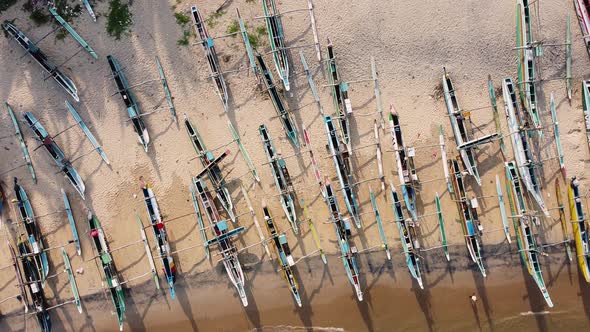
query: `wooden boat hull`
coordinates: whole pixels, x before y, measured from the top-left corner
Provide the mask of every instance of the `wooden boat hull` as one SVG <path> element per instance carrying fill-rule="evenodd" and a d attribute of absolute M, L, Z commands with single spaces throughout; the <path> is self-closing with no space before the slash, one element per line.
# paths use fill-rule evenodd
<path fill-rule="evenodd" d="M 6 22 L 1 25 L 19 44 L 28 54 L 32 56 L 39 65 L 67 92 L 75 101 L 79 102 L 79 97 L 77 93 L 77 89 L 72 79 L 60 71 L 47 57 L 26 35 L 10 22 Z"/>
<path fill-rule="evenodd" d="M 578 186 L 577 179 L 574 177 L 568 187 L 568 197 L 573 233 L 578 261 L 578 266 L 587 283 L 590 283 L 590 241 L 588 235 L 589 227 L 588 222 L 585 218 Z"/>
<path fill-rule="evenodd" d="M 533 157 L 530 151 L 530 144 L 526 132 L 522 129 L 524 125 L 519 116 L 519 105 L 516 99 L 516 92 L 512 80 L 509 78 L 503 80 L 502 89 L 505 102 L 507 119 L 515 160 L 519 170 L 520 178 L 529 193 L 538 205 L 547 218 L 550 215 L 543 198 L 541 194 L 536 173 L 536 166 L 533 162 Z"/>
<path fill-rule="evenodd" d="M 576 12 L 577 17 L 581 28 L 585 46 L 587 51 L 590 56 L 590 18 L 589 7 L 585 4 L 586 0 L 574 0 L 574 4 Z"/>
<path fill-rule="evenodd" d="M 214 80 L 215 91 L 222 101 L 225 113 L 229 111 L 229 98 L 226 83 L 223 74 L 220 69 L 219 62 L 213 40 L 208 34 L 205 22 L 202 18 L 196 6 L 191 6 L 191 12 L 196 34 L 200 40 L 201 45 L 202 45 L 207 59 L 210 76 Z"/>
<path fill-rule="evenodd" d="M 289 62 L 284 40 L 284 34 L 282 22 L 280 15 L 276 7 L 275 0 L 264 0 L 262 1 L 269 40 L 277 73 L 282 81 L 286 91 L 290 91 L 289 76 Z"/>

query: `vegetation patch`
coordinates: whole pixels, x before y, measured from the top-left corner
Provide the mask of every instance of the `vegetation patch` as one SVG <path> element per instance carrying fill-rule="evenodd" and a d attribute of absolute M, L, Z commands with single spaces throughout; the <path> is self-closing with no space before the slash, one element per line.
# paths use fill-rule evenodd
<path fill-rule="evenodd" d="M 9 8 L 17 2 L 17 0 L 0 0 L 0 13 L 1 13 Z"/>
<path fill-rule="evenodd" d="M 191 31 L 191 26 L 189 26 L 190 18 L 187 14 L 180 12 L 175 12 L 174 15 L 177 24 L 179 24 L 183 29 L 181 38 L 177 40 L 177 45 L 182 46 L 188 46 L 190 43 L 190 38 L 192 34 Z"/>
<path fill-rule="evenodd" d="M 71 22 L 72 19 L 79 16 L 82 11 L 82 7 L 80 3 L 74 4 L 69 4 L 67 0 L 56 0 L 54 3 L 57 13 L 67 22 Z"/>
<path fill-rule="evenodd" d="M 218 23 L 218 19 L 222 17 L 226 12 L 222 10 L 218 10 L 220 11 L 213 12 L 206 20 L 207 25 L 211 28 L 215 27 L 219 22 Z"/>
<path fill-rule="evenodd" d="M 176 21 L 176 23 L 182 26 L 186 26 L 189 22 L 190 21 L 190 17 L 187 15 L 183 13 L 179 12 L 175 12 L 174 14 Z"/>
<path fill-rule="evenodd" d="M 132 14 L 129 9 L 129 4 L 123 3 L 119 0 L 110 0 L 109 5 L 109 10 L 107 16 L 107 33 L 111 36 L 118 40 L 120 39 L 122 35 L 128 33 L 128 31 L 133 22 L 132 19 Z"/>
<path fill-rule="evenodd" d="M 188 46 L 190 42 L 190 40 L 191 32 L 188 30 L 184 30 L 183 32 L 183 36 L 179 39 L 177 41 L 177 45 L 182 46 Z"/>
<path fill-rule="evenodd" d="M 42 9 L 33 9 L 29 17 L 37 26 L 40 26 L 45 24 L 48 23 L 50 18 L 48 14 Z"/>

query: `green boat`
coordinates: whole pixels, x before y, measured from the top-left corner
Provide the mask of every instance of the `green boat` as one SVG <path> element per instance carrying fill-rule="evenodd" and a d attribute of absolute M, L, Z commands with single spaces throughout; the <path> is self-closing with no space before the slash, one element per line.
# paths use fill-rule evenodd
<path fill-rule="evenodd" d="M 87 218 L 89 226 L 90 234 L 95 249 L 97 253 L 97 258 L 99 258 L 102 269 L 104 273 L 104 281 L 105 281 L 113 303 L 118 320 L 119 330 L 123 331 L 123 322 L 125 310 L 125 298 L 123 288 L 119 280 L 119 277 L 107 244 L 104 232 L 97 217 L 89 210 Z"/>

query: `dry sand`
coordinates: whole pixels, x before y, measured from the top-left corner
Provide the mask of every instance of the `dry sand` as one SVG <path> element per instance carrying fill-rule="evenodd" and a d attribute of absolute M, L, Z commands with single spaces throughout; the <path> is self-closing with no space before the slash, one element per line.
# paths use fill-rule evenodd
<path fill-rule="evenodd" d="M 516 246 L 499 245 L 504 238 L 501 232 L 486 233 L 484 239 L 489 275 L 485 282 L 468 262 L 455 206 L 440 180 L 425 184 L 419 198 L 419 212 L 426 215 L 434 211 L 434 192 L 441 194 L 453 260 L 448 267 L 439 251 L 426 253 L 425 291 L 414 288 L 403 260 L 387 192 L 376 191 L 395 260 L 386 264 L 384 252 L 362 255 L 360 266 L 366 300 L 357 304 L 337 253 L 333 228 L 313 177 L 307 155 L 287 160 L 300 198 L 310 202 L 323 245 L 330 254 L 328 267 L 323 267 L 318 257 L 310 257 L 297 265 L 304 294 L 303 310 L 295 309 L 288 288 L 259 246 L 242 253 L 250 306 L 244 310 L 219 263 L 206 261 L 202 248 L 181 252 L 175 259 L 179 268 L 178 301 L 171 301 L 165 292 L 156 292 L 148 279 L 130 282 L 126 322 L 137 331 L 171 325 L 194 330 L 248 330 L 264 326 L 314 326 L 348 330 L 447 329 L 472 331 L 479 323 L 482 328 L 538 329 L 587 326 L 590 313 L 588 288 L 578 277 L 576 265 L 567 265 L 560 246 L 542 259 L 549 290 L 557 307 L 545 316 L 520 314 L 545 310 L 537 289 L 520 266 Z M 93 254 L 84 217 L 84 206 L 91 207 L 101 220 L 112 249 L 140 239 L 135 220 L 135 212 L 146 218 L 137 181 L 143 175 L 152 185 L 166 219 L 189 215 L 167 225 L 174 250 L 199 244 L 188 187 L 191 175 L 201 169 L 182 124 L 172 124 L 167 110 L 145 117 L 153 142 L 147 155 L 138 144 L 119 96 L 111 96 L 115 91 L 106 60 L 107 53 L 117 56 L 132 84 L 157 78 L 154 56 L 161 57 L 180 117 L 187 112 L 210 148 L 222 145 L 232 138 L 225 122 L 231 120 L 241 134 L 262 179 L 262 185 L 249 189 L 257 214 L 261 216 L 260 202 L 265 198 L 283 230 L 289 227 L 275 196 L 276 192 L 256 128 L 262 123 L 267 124 L 279 150 L 288 156 L 295 152 L 284 135 L 268 97 L 255 88 L 255 79 L 245 71 L 227 76 L 231 98 L 230 112 L 226 115 L 208 77 L 208 68 L 201 48 L 176 46 L 182 30 L 174 21 L 172 6 L 187 13 L 192 2 L 135 1 L 132 7 L 134 24 L 130 35 L 116 42 L 105 34 L 103 15 L 95 25 L 84 13 L 73 26 L 101 56 L 98 62 L 82 51 L 63 67 L 74 79 L 82 100 L 75 106 L 101 142 L 112 163 L 110 168 L 93 152 L 74 164 L 86 182 L 87 201 L 80 200 L 43 151 L 31 152 L 40 182 L 34 186 L 25 167 L 0 176 L 8 185 L 16 175 L 30 195 L 37 216 L 62 209 L 59 188 L 64 187 L 70 194 L 82 241 L 83 257 L 76 257 L 70 247 L 74 268 L 84 267 L 85 273 L 76 277 L 86 312 L 80 317 L 71 306 L 51 313 L 56 329 L 108 331 L 117 328 L 110 301 L 100 293 L 101 275 L 91 260 Z M 451 72 L 463 110 L 488 106 L 487 75 L 491 74 L 498 88 L 503 77 L 516 77 L 514 1 L 484 2 L 442 0 L 434 2 L 396 1 L 378 2 L 363 0 L 344 4 L 337 1 L 316 1 L 316 16 L 322 47 L 327 36 L 333 41 L 343 80 L 369 78 L 371 54 L 377 59 L 385 110 L 392 102 L 401 116 L 406 143 L 417 147 L 438 144 L 437 125 L 445 127 L 449 153 L 454 145 L 443 99 L 436 95 L 444 65 Z M 564 81 L 543 82 L 543 119 L 549 124 L 547 108 L 550 93 L 554 91 L 569 175 L 578 175 L 587 191 L 590 154 L 583 134 L 581 80 L 588 77 L 588 60 L 571 1 L 541 0 L 541 38 L 549 45 L 564 41 L 566 15 L 572 15 L 574 91 L 571 106 L 566 99 Z M 0 100 L 7 100 L 18 113 L 30 111 L 54 134 L 74 124 L 63 104 L 66 94 L 51 80 L 42 81 L 43 72 L 12 40 L 0 37 Z M 335 177 L 334 168 L 324 149 L 325 136 L 320 115 L 309 103 L 313 101 L 298 59 L 298 49 L 290 53 L 295 76 L 287 100 L 299 125 L 309 127 L 323 175 Z M 350 95 L 356 115 L 353 121 L 353 146 L 371 145 L 375 105 L 372 83 L 353 84 Z M 497 143 L 481 148 L 479 155 L 482 189 L 471 187 L 472 196 L 495 195 L 494 175 L 503 174 L 502 159 Z M 238 215 L 247 211 L 238 185 L 252 186 L 246 166 L 234 145 L 231 157 L 224 163 Z M 263 25 L 260 2 L 232 1 L 210 34 L 224 34 L 238 7 L 251 28 Z M 114 253 L 115 261 L 124 280 L 146 272 L 147 264 L 142 248 L 135 246 Z M 358 188 L 365 227 L 354 240 L 361 249 L 379 245 L 366 183 Z M 47 246 L 59 246 L 71 238 L 63 213 L 39 219 Z M 243 68 L 247 61 L 239 38 L 216 41 L 224 70 Z M 417 149 L 418 172 L 423 181 L 443 177 L 438 147 Z M 288 44 L 312 42 L 305 13 L 287 15 L 283 20 Z M 55 140 L 72 160 L 92 149 L 77 127 L 58 136 Z M 77 44 L 69 36 L 62 42 L 49 37 L 39 45 L 54 63 L 61 63 L 77 51 Z M 565 76 L 563 49 L 547 48 L 541 61 L 543 78 Z M 158 81 L 134 89 L 144 112 L 166 104 Z M 34 41 L 51 30 L 50 26 L 35 28 L 18 5 L 1 15 L 1 20 L 17 18 L 15 24 Z M 375 178 L 377 170 L 372 147 L 355 152 L 355 179 L 360 180 Z M 15 138 L 4 138 L 1 143 L 0 172 L 20 165 L 23 159 Z M 485 229 L 492 230 L 501 226 L 496 198 L 480 199 L 481 215 Z M 549 207 L 555 206 L 553 182 L 559 174 L 555 159 L 545 162 L 545 197 Z M 296 258 L 316 250 L 305 224 L 303 237 L 288 236 Z M 71 298 L 63 274 L 45 290 L 52 304 Z M 422 223 L 422 247 L 440 245 L 434 217 L 427 217 Z M 386 177 L 397 183 L 389 133 L 382 133 Z M 490 110 L 473 111 L 473 121 L 485 133 L 494 129 Z M 552 243 L 562 238 L 560 227 L 552 220 L 545 220 L 542 240 Z M 304 49 L 319 87 L 327 82 L 311 48 Z M 1 298 L 14 294 L 12 273 L 1 274 Z M 3 330 L 20 330 L 23 324 L 19 316 L 0 320 Z M 253 227 L 235 242 L 241 248 L 259 240 Z M 13 132 L 6 112 L 0 112 L 0 138 Z M 209 16 L 223 1 L 197 1 L 205 16 Z M 306 6 L 304 0 L 278 2 L 282 11 Z M 63 268 L 57 250 L 49 254 L 53 272 Z M 328 90 L 319 89 L 325 111 L 333 112 Z M 476 291 L 480 300 L 477 314 L 472 310 L 467 297 Z M 12 312 L 20 306 L 13 301 L 2 303 L 1 312 Z M 546 157 L 555 156 L 553 144 L 543 149 Z M 23 127 L 31 151 L 37 144 Z M 98 3 L 96 13 L 106 13 L 107 2 Z M 245 214 L 238 223 L 249 226 L 253 221 Z M 9 262 L 9 255 L 0 256 L 1 265 Z M 271 58 L 266 55 L 267 65 L 273 68 Z M 269 48 L 265 35 L 263 48 Z"/>

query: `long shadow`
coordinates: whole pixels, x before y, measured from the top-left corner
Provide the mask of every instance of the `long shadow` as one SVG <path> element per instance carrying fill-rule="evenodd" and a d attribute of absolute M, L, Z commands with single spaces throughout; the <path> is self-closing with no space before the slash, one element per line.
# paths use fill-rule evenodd
<path fill-rule="evenodd" d="M 366 331 L 372 332 L 375 331 L 372 318 L 370 314 L 370 309 L 371 297 L 370 292 L 366 292 L 363 297 L 363 301 L 359 301 L 357 300 L 355 295 L 350 295 L 354 297 L 353 301 L 356 301 L 357 306 L 361 315 L 366 326 Z"/>
<path fill-rule="evenodd" d="M 487 290 L 484 283 L 485 279 L 481 273 L 477 270 L 472 270 L 473 279 L 476 286 L 477 291 L 478 299 L 482 299 L 481 300 L 483 307 L 489 326 L 490 331 L 493 331 L 494 329 L 493 321 L 491 315 L 491 308 L 487 293 Z M 477 304 L 477 302 L 473 303 L 474 312 L 478 325 L 478 326 L 481 331 L 481 324 Z M 487 273 L 489 274 L 489 270 Z"/>
<path fill-rule="evenodd" d="M 298 288 L 302 304 L 302 307 L 297 307 L 297 304 L 293 301 L 295 307 L 295 311 L 296 311 L 305 328 L 305 330 L 309 332 L 313 332 L 313 324 L 311 318 L 313 314 L 311 303 L 311 297 L 308 298 L 306 290 L 303 283 L 299 283 Z M 296 280 L 302 280 L 297 267 L 293 270 Z"/>
<path fill-rule="evenodd" d="M 524 264 L 520 264 L 523 277 L 527 293 L 524 297 L 528 297 L 529 301 L 530 308 L 533 313 L 543 312 L 545 309 L 545 301 L 539 289 Z M 534 315 L 539 331 L 549 331 L 549 330 L 545 315 Z"/>
<path fill-rule="evenodd" d="M 590 320 L 590 288 L 588 284 L 585 280 L 583 275 L 580 270 L 581 269 L 577 269 L 578 273 L 578 277 L 577 277 L 579 285 L 580 291 L 580 295 L 582 299 L 582 303 L 584 312 L 588 320 Z"/>
<path fill-rule="evenodd" d="M 188 284 L 185 281 L 182 286 L 181 284 L 180 287 L 176 287 L 176 296 L 179 303 L 184 313 L 186 318 L 190 323 L 193 331 L 199 331 L 197 324 L 195 318 L 194 320 L 195 315 L 192 310 L 189 297 L 187 291 Z M 181 274 L 182 281 L 186 280 Z M 178 285 L 179 284 L 177 280 Z"/>
<path fill-rule="evenodd" d="M 432 313 L 430 300 L 431 296 L 428 286 L 424 289 L 420 289 L 415 281 L 413 281 L 413 291 L 417 301 L 422 311 L 430 332 L 434 331 L 435 323 Z M 422 275 L 423 284 L 426 286 L 428 285 L 427 277 L 426 273 Z"/>
<path fill-rule="evenodd" d="M 140 314 L 138 310 L 138 306 L 134 299 L 134 295 L 132 290 L 128 288 L 124 288 L 125 298 L 125 317 L 124 321 L 130 326 L 133 331 L 148 331 L 144 322 L 144 317 Z"/>

